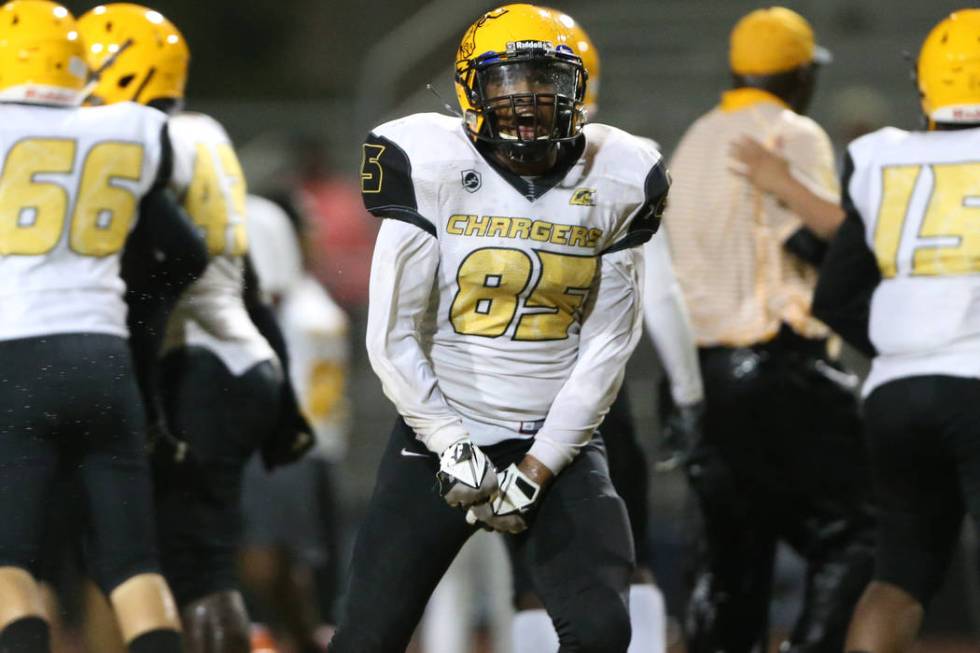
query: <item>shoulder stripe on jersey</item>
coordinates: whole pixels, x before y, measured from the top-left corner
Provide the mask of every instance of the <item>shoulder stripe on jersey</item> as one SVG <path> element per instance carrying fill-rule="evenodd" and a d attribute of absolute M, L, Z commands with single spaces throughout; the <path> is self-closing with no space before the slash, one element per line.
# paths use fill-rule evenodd
<path fill-rule="evenodd" d="M 644 202 L 634 213 L 625 236 L 602 252 L 606 254 L 642 245 L 646 242 L 658 231 L 665 206 L 670 183 L 669 173 L 661 159 L 649 171 L 644 181 Z"/>
<path fill-rule="evenodd" d="M 370 210 L 371 213 L 377 217 L 396 220 L 411 224 L 425 231 L 434 237 L 437 237 L 437 231 L 430 221 L 416 211 L 396 206 L 389 206 Z"/>

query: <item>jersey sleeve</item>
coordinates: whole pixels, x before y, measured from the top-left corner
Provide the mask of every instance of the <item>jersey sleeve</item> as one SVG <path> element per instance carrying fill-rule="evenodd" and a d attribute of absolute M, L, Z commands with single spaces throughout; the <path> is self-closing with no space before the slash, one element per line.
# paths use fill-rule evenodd
<path fill-rule="evenodd" d="M 388 137 L 372 132 L 363 144 L 360 176 L 362 197 L 367 210 L 376 217 L 394 219 L 413 225 L 435 237 L 437 232 L 433 223 L 420 212 L 416 183 L 413 177 L 411 160 L 405 150 Z"/>
<path fill-rule="evenodd" d="M 630 214 L 621 228 L 618 238 L 601 253 L 607 254 L 642 245 L 653 237 L 659 228 L 666 205 L 670 182 L 670 176 L 662 159 L 657 159 L 642 181 L 643 199 L 639 207 Z"/>
<path fill-rule="evenodd" d="M 703 386 L 695 338 L 681 288 L 674 272 L 666 238 L 662 237 L 652 239 L 644 245 L 644 268 L 645 272 L 643 306 L 645 325 L 670 382 L 673 401 L 680 406 L 690 405 L 703 400 Z"/>
<path fill-rule="evenodd" d="M 467 435 L 460 416 L 451 409 L 440 388 L 437 377 L 419 339 L 418 321 L 428 305 L 440 258 L 438 242 L 403 222 L 385 221 L 378 234 L 371 271 L 369 307 L 366 334 L 366 347 L 371 365 L 382 384 L 384 392 L 419 439 L 433 452 L 439 454 L 451 444 Z"/>
<path fill-rule="evenodd" d="M 876 352 L 869 335 L 870 311 L 872 295 L 881 281 L 881 274 L 874 254 L 869 248 L 865 238 L 865 224 L 850 196 L 848 188 L 854 166 L 849 152 L 845 160 L 842 178 L 842 206 L 845 211 L 845 219 L 831 243 L 819 276 L 812 305 L 813 314 L 841 336 L 847 342 L 868 356 L 874 356 Z"/>

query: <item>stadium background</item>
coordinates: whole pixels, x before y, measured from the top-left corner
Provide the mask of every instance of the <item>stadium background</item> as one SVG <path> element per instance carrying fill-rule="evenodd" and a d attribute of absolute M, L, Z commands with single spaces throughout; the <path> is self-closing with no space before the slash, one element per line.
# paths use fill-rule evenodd
<path fill-rule="evenodd" d="M 367 363 L 362 344 L 366 302 L 364 287 L 373 226 L 353 202 L 362 138 L 373 125 L 392 117 L 418 111 L 445 111 L 443 103 L 456 104 L 451 81 L 453 55 L 460 35 L 475 16 L 496 3 L 462 0 L 161 0 L 151 4 L 182 28 L 193 52 L 187 106 L 213 115 L 226 126 L 240 150 L 251 188 L 260 193 L 277 191 L 293 183 L 322 194 L 312 214 L 316 226 L 313 247 L 318 274 L 351 314 L 352 360 L 348 387 L 351 404 L 350 445 L 341 480 L 346 520 L 354 527 L 371 489 L 376 461 L 394 415 Z M 546 4 L 568 12 L 587 28 L 602 57 L 600 121 L 658 140 L 668 155 L 687 126 L 712 106 L 728 83 L 726 60 L 728 32 L 739 17 L 761 4 L 744 0 L 549 0 Z M 822 71 L 811 115 L 825 127 L 839 150 L 854 136 L 886 123 L 911 129 L 919 125 L 918 100 L 911 78 L 912 61 L 925 32 L 945 14 L 965 5 L 945 0 L 809 0 L 781 3 L 804 14 L 814 26 L 819 42 L 834 52 L 834 62 Z M 676 603 L 686 490 L 680 474 L 658 475 L 650 485 L 661 564 L 657 574 Z M 651 453 L 656 445 L 656 387 L 661 375 L 650 342 L 644 341 L 630 364 L 628 379 L 640 433 Z M 964 632 L 979 627 L 973 573 L 956 573 L 931 616 L 932 633 Z M 100 3 L 76 0 L 64 3 L 77 15 Z M 442 99 L 426 89 L 429 83 Z"/>

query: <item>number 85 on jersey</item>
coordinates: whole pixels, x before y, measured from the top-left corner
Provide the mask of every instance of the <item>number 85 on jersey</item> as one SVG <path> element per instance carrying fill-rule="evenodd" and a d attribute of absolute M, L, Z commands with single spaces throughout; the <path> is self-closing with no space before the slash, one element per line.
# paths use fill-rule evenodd
<path fill-rule="evenodd" d="M 579 320 L 596 275 L 599 260 L 595 257 L 563 254 L 536 249 L 529 252 L 519 249 L 493 247 L 474 250 L 462 261 L 456 275 L 458 289 L 450 308 L 450 322 L 458 334 L 496 338 L 512 332 L 512 339 L 522 341 L 562 340 L 567 338 L 570 327 Z"/>

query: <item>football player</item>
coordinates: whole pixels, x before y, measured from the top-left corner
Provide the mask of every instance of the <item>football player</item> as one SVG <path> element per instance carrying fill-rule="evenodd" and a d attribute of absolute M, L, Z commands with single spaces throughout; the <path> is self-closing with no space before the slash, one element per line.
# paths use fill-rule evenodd
<path fill-rule="evenodd" d="M 657 151 L 619 129 L 585 122 L 583 107 L 587 76 L 568 29 L 547 9 L 516 3 L 484 13 L 465 33 L 457 51 L 455 80 L 463 120 L 436 114 L 416 114 L 377 127 L 363 145 L 362 192 L 367 208 L 382 219 L 372 267 L 367 346 L 372 365 L 400 414 L 379 468 L 376 488 L 356 542 L 345 609 L 330 649 L 338 653 L 404 650 L 437 581 L 478 524 L 508 533 L 560 635 L 561 651 L 625 652 L 630 640 L 628 593 L 635 558 L 625 506 L 610 482 L 598 426 L 621 385 L 625 364 L 640 335 L 643 243 L 656 231 L 668 188 L 667 172 Z"/>
<path fill-rule="evenodd" d="M 158 572 L 149 471 L 144 451 L 145 419 L 127 344 L 125 288 L 119 274 L 121 253 L 137 248 L 144 257 L 157 250 L 167 262 L 168 281 L 184 285 L 201 272 L 207 260 L 204 245 L 165 187 L 172 161 L 164 113 L 130 103 L 110 107 L 80 108 L 89 73 L 74 17 L 63 6 L 45 0 L 15 1 L 0 7 L 0 155 L 3 159 L 0 198 L 6 208 L 0 221 L 0 285 L 4 309 L 0 315 L 0 356 L 4 391 L 0 395 L 0 522 L 0 650 L 24 652 L 48 651 L 48 638 L 32 573 L 37 569 L 44 514 L 59 470 L 71 470 L 83 489 L 88 528 L 86 547 L 88 571 L 111 600 L 128 649 L 135 653 L 175 653 L 181 649 L 180 623 L 167 584 Z"/>
<path fill-rule="evenodd" d="M 241 167 L 227 134 L 215 120 L 198 113 L 181 113 L 190 52 L 180 31 L 160 13 L 140 5 L 120 3 L 98 6 L 79 18 L 79 28 L 92 69 L 99 72 L 90 103 L 140 102 L 170 114 L 169 131 L 174 153 L 173 173 L 168 183 L 206 240 L 210 261 L 202 277 L 181 295 L 167 323 L 162 352 L 149 348 L 154 359 L 159 353 L 159 392 L 150 389 L 150 404 L 160 400 L 159 429 L 180 439 L 190 450 L 157 451 L 155 471 L 157 514 L 163 570 L 181 609 L 189 651 L 241 651 L 248 648 L 249 622 L 237 584 L 235 565 L 241 530 L 241 483 L 244 464 L 259 447 L 270 467 L 288 462 L 313 443 L 281 367 L 287 360 L 280 332 L 269 309 L 260 301 L 258 285 L 247 259 L 246 190 Z"/>
<path fill-rule="evenodd" d="M 931 30 L 920 49 L 915 74 L 927 127 L 919 132 L 887 127 L 851 142 L 843 169 L 842 205 L 847 215 L 824 263 L 814 301 L 814 313 L 874 360 L 864 387 L 866 425 L 880 510 L 874 577 L 854 612 L 845 650 L 890 653 L 910 650 L 923 620 L 924 610 L 940 586 L 956 545 L 965 511 L 980 519 L 980 450 L 977 438 L 980 431 L 980 246 L 977 226 L 980 220 L 980 102 L 980 9 L 953 12 Z"/>
<path fill-rule="evenodd" d="M 689 442 L 696 439 L 703 394 L 694 338 L 681 292 L 673 271 L 665 238 L 652 238 L 644 246 L 645 265 L 644 308 L 645 323 L 666 371 L 671 387 L 670 400 L 663 403 L 674 407 L 672 412 L 661 406 L 661 414 L 666 417 L 661 467 L 672 467 Z M 604 419 L 601 430 L 608 456 L 611 480 L 628 507 L 637 559 L 637 568 L 630 586 L 630 610 L 633 635 L 629 651 L 660 652 L 666 649 L 666 614 L 662 593 L 653 581 L 651 552 L 648 543 L 648 468 L 645 453 L 637 438 L 625 384 Z M 515 601 L 518 612 L 513 623 L 513 646 L 517 653 L 558 649 L 557 635 L 550 619 L 531 589 L 526 567 L 518 562 L 514 566 Z M 558 12 L 558 19 L 571 30 L 575 49 L 581 56 L 588 78 L 584 109 L 589 120 L 594 121 L 599 109 L 600 60 L 598 51 L 584 28 L 569 15 Z"/>

